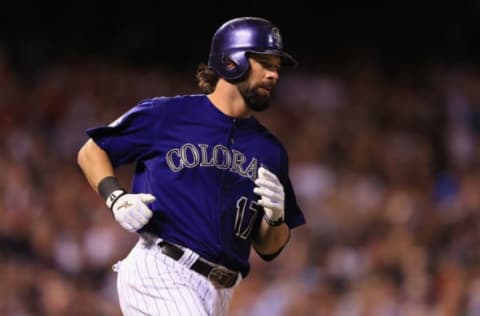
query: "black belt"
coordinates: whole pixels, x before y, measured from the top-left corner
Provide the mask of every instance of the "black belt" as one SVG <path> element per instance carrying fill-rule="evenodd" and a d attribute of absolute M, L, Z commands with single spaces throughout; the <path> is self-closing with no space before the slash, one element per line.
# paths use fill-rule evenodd
<path fill-rule="evenodd" d="M 221 266 L 211 264 L 207 262 L 202 258 L 198 258 L 192 265 L 190 269 L 204 276 L 213 283 L 216 288 L 229 288 L 236 284 L 239 274 L 239 273 L 227 269 Z M 177 261 L 183 256 L 184 250 L 177 246 L 171 243 L 164 241 L 158 242 L 158 245 L 164 254 L 168 256 Z"/>

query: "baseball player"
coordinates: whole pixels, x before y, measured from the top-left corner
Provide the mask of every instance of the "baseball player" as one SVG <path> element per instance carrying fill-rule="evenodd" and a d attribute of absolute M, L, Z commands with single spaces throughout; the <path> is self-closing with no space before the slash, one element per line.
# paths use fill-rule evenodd
<path fill-rule="evenodd" d="M 289 240 L 291 229 L 305 223 L 304 215 L 298 206 L 289 177 L 287 153 L 281 143 L 254 118 L 254 113 L 268 109 L 270 96 L 279 78 L 279 68 L 284 65 L 292 65 L 297 62 L 283 50 L 282 39 L 278 28 L 267 20 L 255 17 L 242 17 L 228 21 L 217 30 L 212 39 L 208 65 L 200 64 L 197 73 L 200 88 L 206 93 L 168 97 L 155 97 L 141 101 L 109 125 L 88 129 L 89 139 L 78 152 L 78 162 L 90 184 L 106 202 L 116 220 L 126 230 L 139 233 L 139 241 L 125 258 L 113 266 L 118 273 L 117 286 L 121 310 L 126 315 L 227 315 L 233 288 L 249 273 L 249 255 L 252 247 L 266 261 L 272 260 L 279 254 Z M 130 191 L 120 184 L 114 173 L 116 166 L 135 162 L 135 172 Z"/>

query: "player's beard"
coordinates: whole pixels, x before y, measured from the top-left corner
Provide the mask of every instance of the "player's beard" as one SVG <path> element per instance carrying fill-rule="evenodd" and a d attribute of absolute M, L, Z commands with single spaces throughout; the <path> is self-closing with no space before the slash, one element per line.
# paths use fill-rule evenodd
<path fill-rule="evenodd" d="M 257 112 L 262 112 L 269 108 L 270 95 L 263 95 L 258 92 L 258 90 L 262 86 L 255 86 L 251 87 L 248 83 L 249 82 L 245 81 L 238 84 L 238 89 L 248 107 L 253 110 Z"/>

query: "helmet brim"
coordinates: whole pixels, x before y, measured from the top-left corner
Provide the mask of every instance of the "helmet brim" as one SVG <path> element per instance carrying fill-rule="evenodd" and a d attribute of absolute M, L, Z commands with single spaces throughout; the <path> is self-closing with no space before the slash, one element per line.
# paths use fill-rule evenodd
<path fill-rule="evenodd" d="M 280 56 L 282 60 L 282 66 L 285 66 L 294 67 L 298 66 L 298 61 L 292 56 L 288 53 L 284 51 L 280 50 L 276 50 L 275 49 L 271 50 L 267 50 L 259 52 L 257 51 L 251 51 L 249 52 L 260 54 L 271 55 Z"/>

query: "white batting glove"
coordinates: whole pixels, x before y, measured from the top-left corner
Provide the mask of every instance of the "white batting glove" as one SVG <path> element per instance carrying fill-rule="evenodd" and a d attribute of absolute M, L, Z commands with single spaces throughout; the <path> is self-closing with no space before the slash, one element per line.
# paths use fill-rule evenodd
<path fill-rule="evenodd" d="M 114 217 L 122 227 L 131 232 L 136 232 L 148 223 L 153 214 L 147 205 L 155 201 L 155 197 L 150 194 L 130 194 L 120 190 L 115 190 L 109 197 L 106 202 L 108 207 L 112 210 Z"/>
<path fill-rule="evenodd" d="M 284 221 L 284 207 L 285 195 L 283 186 L 280 182 L 276 175 L 263 167 L 258 168 L 258 176 L 254 183 L 258 186 L 254 188 L 254 193 L 258 194 L 261 198 L 258 202 L 264 209 L 265 213 L 264 217 L 269 225 L 274 226 L 281 225 Z"/>

